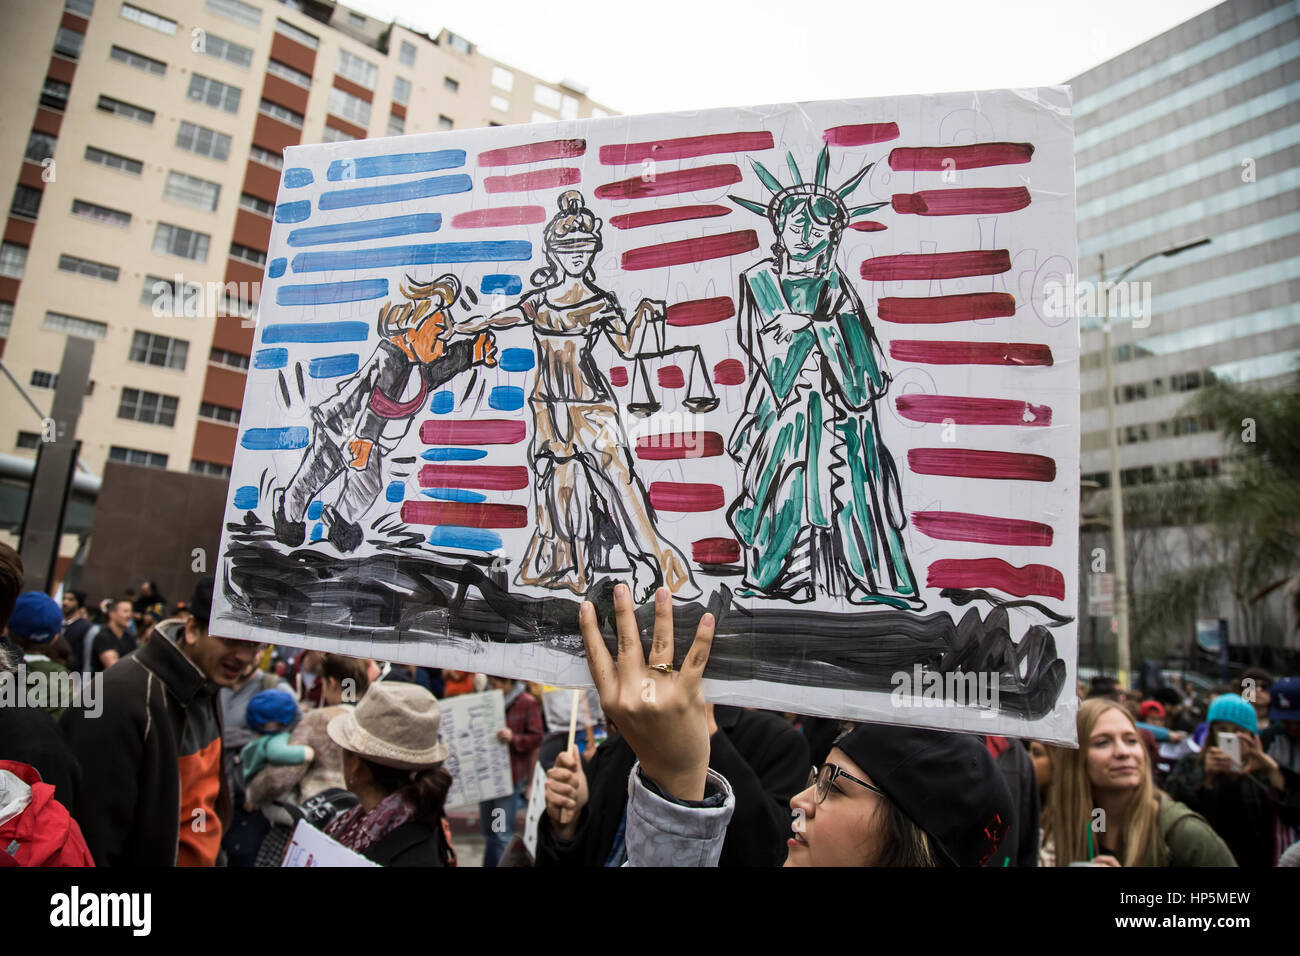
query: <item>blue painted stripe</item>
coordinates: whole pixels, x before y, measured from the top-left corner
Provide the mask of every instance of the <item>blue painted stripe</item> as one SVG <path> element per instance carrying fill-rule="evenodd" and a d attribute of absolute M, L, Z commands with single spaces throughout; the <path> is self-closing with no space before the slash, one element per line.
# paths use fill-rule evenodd
<path fill-rule="evenodd" d="M 241 444 L 244 448 L 252 450 L 275 450 L 298 449 L 306 447 L 309 440 L 309 430 L 304 426 L 285 426 L 274 428 L 251 428 L 245 431 L 241 439 Z"/>
<path fill-rule="evenodd" d="M 526 261 L 532 258 L 532 244 L 522 240 L 488 240 L 472 242 L 453 242 L 383 247 L 374 249 L 329 251 L 300 253 L 292 259 L 292 268 L 295 273 L 343 270 L 353 270 L 435 264 L 510 261 Z"/>
<path fill-rule="evenodd" d="M 480 284 L 480 290 L 482 294 L 504 294 L 509 295 L 518 294 L 522 289 L 522 281 L 519 275 L 501 274 L 490 274 L 483 277 Z"/>
<path fill-rule="evenodd" d="M 447 414 L 454 410 L 455 406 L 455 398 L 454 393 L 448 390 L 442 390 L 435 393 L 432 398 L 430 406 L 430 411 L 436 414 Z"/>
<path fill-rule="evenodd" d="M 233 504 L 235 508 L 242 509 L 256 509 L 259 498 L 259 492 L 257 486 L 242 486 L 236 490 L 233 499 Z"/>
<path fill-rule="evenodd" d="M 457 149 L 363 157 L 332 161 L 327 170 L 327 181 L 335 182 L 382 176 L 426 172 L 460 167 L 465 163 L 466 151 Z"/>
<path fill-rule="evenodd" d="M 488 401 L 489 406 L 494 409 L 508 411 L 522 409 L 524 402 L 524 392 L 522 388 L 514 386 L 496 386 L 490 390 Z"/>
<path fill-rule="evenodd" d="M 360 341 L 367 341 L 371 327 L 369 323 L 353 321 L 339 322 L 301 323 L 285 323 L 268 325 L 263 329 L 262 340 L 264 344 L 297 343 L 306 343 L 315 344 Z"/>
<path fill-rule="evenodd" d="M 294 167 L 284 170 L 283 176 L 283 183 L 286 188 L 297 188 L 314 183 L 314 177 L 310 169 L 302 167 Z"/>
<path fill-rule="evenodd" d="M 507 348 L 502 351 L 499 363 L 500 368 L 505 371 L 512 372 L 526 371 L 534 367 L 535 361 L 534 353 L 531 349 L 517 348 Z"/>
<path fill-rule="evenodd" d="M 463 173 L 387 185 L 327 191 L 321 194 L 317 204 L 320 210 L 328 210 L 418 199 L 471 191 L 473 184 L 471 178 Z"/>
<path fill-rule="evenodd" d="M 314 541 L 321 540 L 324 536 L 324 532 L 323 525 L 318 521 L 313 527 L 311 533 L 310 540 Z"/>
<path fill-rule="evenodd" d="M 391 481 L 386 489 L 385 496 L 387 501 L 395 503 L 403 500 L 405 496 L 405 487 L 403 482 L 399 481 Z"/>
<path fill-rule="evenodd" d="M 298 247 L 325 243 L 355 241 L 439 231 L 442 216 L 437 213 L 428 213 L 294 229 L 290 232 L 287 240 L 290 247 Z"/>
<path fill-rule="evenodd" d="M 458 461 L 471 461 L 483 459 L 487 454 L 486 450 L 473 448 L 431 448 L 424 451 L 420 456 L 425 460 L 435 462 Z"/>
<path fill-rule="evenodd" d="M 436 546 L 488 552 L 502 548 L 502 538 L 494 532 L 484 529 L 448 525 L 434 528 L 429 537 L 429 544 Z"/>
<path fill-rule="evenodd" d="M 317 500 L 310 503 L 307 513 L 307 519 L 314 521 L 319 519 L 323 510 L 323 502 Z"/>
<path fill-rule="evenodd" d="M 287 259 L 283 257 L 278 257 L 271 260 L 268 266 L 268 274 L 270 278 L 278 278 L 284 275 L 288 264 Z"/>
<path fill-rule="evenodd" d="M 343 303 L 376 299 L 388 295 L 388 279 L 374 279 L 282 286 L 276 290 L 276 304 L 280 306 L 298 306 Z M 303 271 L 297 268 L 297 257 L 295 261 L 295 271 Z"/>
<path fill-rule="evenodd" d="M 283 348 L 265 348 L 257 351 L 253 358 L 253 368 L 258 369 L 278 369 L 287 366 L 288 350 Z"/>
<path fill-rule="evenodd" d="M 487 500 L 487 496 L 481 493 L 464 489 L 444 488 L 422 489 L 422 494 L 432 499 L 468 503 L 480 503 Z"/>
<path fill-rule="evenodd" d="M 309 364 L 308 373 L 311 378 L 329 378 L 350 375 L 356 372 L 359 366 L 359 356 L 356 352 L 337 355 L 313 358 Z"/>
<path fill-rule="evenodd" d="M 302 222 L 311 217 L 311 205 L 309 200 L 301 200 L 277 205 L 274 216 L 276 223 L 295 223 Z"/>

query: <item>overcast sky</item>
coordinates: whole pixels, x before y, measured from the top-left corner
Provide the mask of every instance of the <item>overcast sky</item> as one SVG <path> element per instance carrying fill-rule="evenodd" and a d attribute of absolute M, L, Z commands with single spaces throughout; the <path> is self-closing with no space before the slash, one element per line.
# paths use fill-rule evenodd
<path fill-rule="evenodd" d="M 786 0 L 502 0 L 447 4 L 421 0 L 345 0 L 346 5 L 387 20 L 395 18 L 435 35 L 444 26 L 477 44 L 482 52 L 552 82 L 569 79 L 588 87 L 591 97 L 622 113 L 644 113 L 794 101 L 1059 84 L 1216 5 L 1206 0 L 912 0 L 888 3 L 871 0 L 811 3 Z"/>

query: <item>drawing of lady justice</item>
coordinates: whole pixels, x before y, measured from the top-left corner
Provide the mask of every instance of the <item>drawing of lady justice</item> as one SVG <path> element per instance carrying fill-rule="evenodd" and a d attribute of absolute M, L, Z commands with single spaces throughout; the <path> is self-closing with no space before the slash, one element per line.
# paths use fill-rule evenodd
<path fill-rule="evenodd" d="M 534 289 L 513 305 L 490 316 L 471 316 L 456 323 L 456 333 L 532 325 L 538 367 L 530 402 L 535 419 L 530 457 L 535 475 L 536 525 L 515 579 L 518 584 L 586 593 L 609 545 L 610 532 L 630 560 L 636 600 L 646 601 L 661 583 L 681 599 L 700 596 L 683 553 L 660 535 L 648 496 L 633 467 L 633 458 L 611 386 L 596 364 L 591 351 L 603 334 L 623 358 L 634 359 L 649 323 L 665 321 L 664 303 L 643 299 L 628 320 L 614 295 L 596 286 L 591 261 L 602 247 L 601 222 L 585 204 L 581 192 L 571 189 L 558 198 L 558 211 L 543 230 L 547 265 L 532 274 Z"/>

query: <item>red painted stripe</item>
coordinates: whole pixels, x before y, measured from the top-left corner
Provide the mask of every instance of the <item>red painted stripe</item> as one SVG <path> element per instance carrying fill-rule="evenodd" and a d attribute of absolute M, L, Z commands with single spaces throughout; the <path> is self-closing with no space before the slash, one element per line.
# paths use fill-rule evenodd
<path fill-rule="evenodd" d="M 720 205 L 705 204 L 701 205 L 687 205 L 664 209 L 658 209 L 612 216 L 609 220 L 610 225 L 618 229 L 629 229 L 674 222 L 718 217 L 728 215 L 732 210 Z"/>
<path fill-rule="evenodd" d="M 1037 343 L 990 343 L 959 341 L 894 340 L 890 344 L 890 356 L 901 361 L 943 365 L 969 364 L 982 365 L 1034 366 L 1053 366 L 1053 357 L 1049 346 Z"/>
<path fill-rule="evenodd" d="M 746 371 L 742 362 L 737 359 L 724 359 L 715 365 L 713 375 L 714 383 L 721 385 L 740 385 L 746 380 Z"/>
<path fill-rule="evenodd" d="M 721 537 L 701 539 L 692 543 L 692 558 L 698 564 L 733 564 L 739 561 L 740 555 L 740 545 L 735 539 Z"/>
<path fill-rule="evenodd" d="M 1053 409 L 1045 405 L 1035 405 L 1021 400 L 1001 399 L 967 396 L 908 394 L 896 398 L 896 408 L 903 417 L 915 421 L 931 423 L 952 422 L 956 424 L 974 425 L 1051 426 Z"/>
<path fill-rule="evenodd" d="M 935 539 L 1013 546 L 1051 546 L 1053 539 L 1052 526 L 1040 522 L 958 512 L 922 511 L 912 515 L 914 525 L 924 534 Z"/>
<path fill-rule="evenodd" d="M 627 386 L 629 380 L 627 369 L 622 366 L 611 367 L 609 373 L 609 377 L 612 384 L 619 387 Z"/>
<path fill-rule="evenodd" d="M 915 473 L 953 477 L 1017 480 L 1054 481 L 1056 476 L 1056 463 L 1051 457 L 1033 454 L 969 449 L 912 448 L 908 452 L 908 466 Z"/>
<path fill-rule="evenodd" d="M 482 228 L 531 224 L 544 222 L 548 216 L 543 206 L 504 206 L 500 207 L 466 211 L 455 215 L 452 220 L 452 226 L 456 228 Z"/>
<path fill-rule="evenodd" d="M 984 188 L 925 190 L 920 192 L 893 194 L 891 202 L 894 212 L 926 216 L 941 216 L 1003 213 L 1016 211 L 1026 207 L 1032 202 L 1028 189 L 1024 187 Z"/>
<path fill-rule="evenodd" d="M 685 379 L 683 371 L 679 366 L 673 365 L 668 365 L 660 368 L 657 373 L 658 384 L 662 387 L 667 388 L 681 388 L 685 386 Z"/>
<path fill-rule="evenodd" d="M 725 505 L 725 492 L 721 486 L 709 483 L 683 483 L 660 481 L 651 483 L 649 490 L 649 496 L 651 503 L 656 509 L 671 512 L 705 512 L 720 509 Z"/>
<path fill-rule="evenodd" d="M 488 176 L 484 178 L 483 185 L 486 192 L 492 194 L 511 192 L 521 192 L 562 187 L 579 183 L 581 179 L 581 169 L 572 167 L 555 167 L 546 169 L 502 176 Z"/>
<path fill-rule="evenodd" d="M 749 252 L 758 248 L 759 242 L 755 230 L 746 230 L 736 232 L 659 244 L 630 250 L 622 254 L 621 265 L 624 270 L 633 271 L 663 267 L 732 256 Z"/>
<path fill-rule="evenodd" d="M 882 321 L 906 324 L 932 324 L 1014 316 L 1016 307 L 1014 297 L 1005 293 L 974 293 L 957 295 L 922 297 L 882 297 L 878 303 L 878 315 Z"/>
<path fill-rule="evenodd" d="M 546 141 L 490 150 L 478 154 L 478 166 L 483 167 L 496 167 L 558 159 L 566 159 L 585 155 L 586 145 L 585 139 L 567 139 Z"/>
<path fill-rule="evenodd" d="M 599 160 L 604 165 L 625 165 L 649 159 L 666 161 L 714 154 L 771 149 L 774 145 L 772 133 L 764 131 L 706 135 L 628 144 L 613 144 L 600 147 Z"/>
<path fill-rule="evenodd" d="M 666 323 L 671 326 L 686 327 L 713 323 L 733 317 L 736 313 L 733 300 L 728 296 L 683 301 L 669 305 L 666 310 Z"/>
<path fill-rule="evenodd" d="M 988 251 L 976 250 L 946 253 L 920 254 L 907 254 L 872 258 L 863 262 L 860 270 L 862 278 L 872 281 L 947 279 L 997 274 L 1009 271 L 1011 267 L 1009 251 L 1002 249 Z"/>
<path fill-rule="evenodd" d="M 721 187 L 740 182 L 743 178 L 740 170 L 735 164 L 722 164 L 675 171 L 660 172 L 647 180 L 639 176 L 600 185 L 595 190 L 596 199 L 630 199 L 679 194 Z"/>
<path fill-rule="evenodd" d="M 654 461 L 717 457 L 723 454 L 723 440 L 719 433 L 708 431 L 688 431 L 686 432 L 671 432 L 645 436 L 638 439 L 636 445 L 636 456 L 640 459 Z"/>
<path fill-rule="evenodd" d="M 525 489 L 530 485 L 530 474 L 528 468 L 521 466 L 499 466 L 432 464 L 420 467 L 419 480 L 421 487 L 432 487 L 468 488 L 497 491 Z"/>
<path fill-rule="evenodd" d="M 422 442 L 433 445 L 487 445 L 514 444 L 525 439 L 526 426 L 523 421 L 502 419 L 464 420 L 427 420 L 421 424 L 420 435 Z"/>
<path fill-rule="evenodd" d="M 895 171 L 941 171 L 953 169 L 967 169 L 993 166 L 1022 164 L 1030 162 L 1035 147 L 1029 143 L 991 142 L 961 146 L 939 147 L 900 147 L 891 151 L 888 158 L 888 165 Z"/>
<path fill-rule="evenodd" d="M 895 139 L 900 135 L 897 123 L 888 122 L 839 126 L 826 129 L 823 139 L 827 144 L 844 147 L 868 145 Z"/>
<path fill-rule="evenodd" d="M 852 230 L 862 232 L 873 232 L 882 231 L 888 228 L 882 223 L 866 220 L 850 223 L 848 227 Z"/>
<path fill-rule="evenodd" d="M 483 528 L 522 528 L 528 526 L 528 515 L 526 506 L 491 503 L 469 503 L 420 500 L 404 502 L 401 509 L 401 520 L 409 524 L 438 525 L 447 524 Z"/>
<path fill-rule="evenodd" d="M 982 588 L 995 589 L 1019 597 L 1035 595 L 1063 599 L 1065 588 L 1063 575 L 1054 568 L 1037 564 L 1015 567 L 998 558 L 946 559 L 937 561 L 928 566 L 927 583 L 930 588 Z"/>

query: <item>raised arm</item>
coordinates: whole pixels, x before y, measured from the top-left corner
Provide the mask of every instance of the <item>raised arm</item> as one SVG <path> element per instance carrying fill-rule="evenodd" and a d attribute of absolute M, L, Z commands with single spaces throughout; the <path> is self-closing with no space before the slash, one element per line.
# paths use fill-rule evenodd
<path fill-rule="evenodd" d="M 487 316 L 468 316 L 455 323 L 452 330 L 457 334 L 475 333 L 489 328 L 509 328 L 530 323 L 532 319 L 525 307 L 526 300 L 521 300 L 513 305 Z"/>
<path fill-rule="evenodd" d="M 666 302 L 643 298 L 635 309 L 631 318 L 626 318 L 615 300 L 610 295 L 597 319 L 602 322 L 607 338 L 624 359 L 633 359 L 643 350 L 645 334 L 652 323 L 666 321 Z"/>

